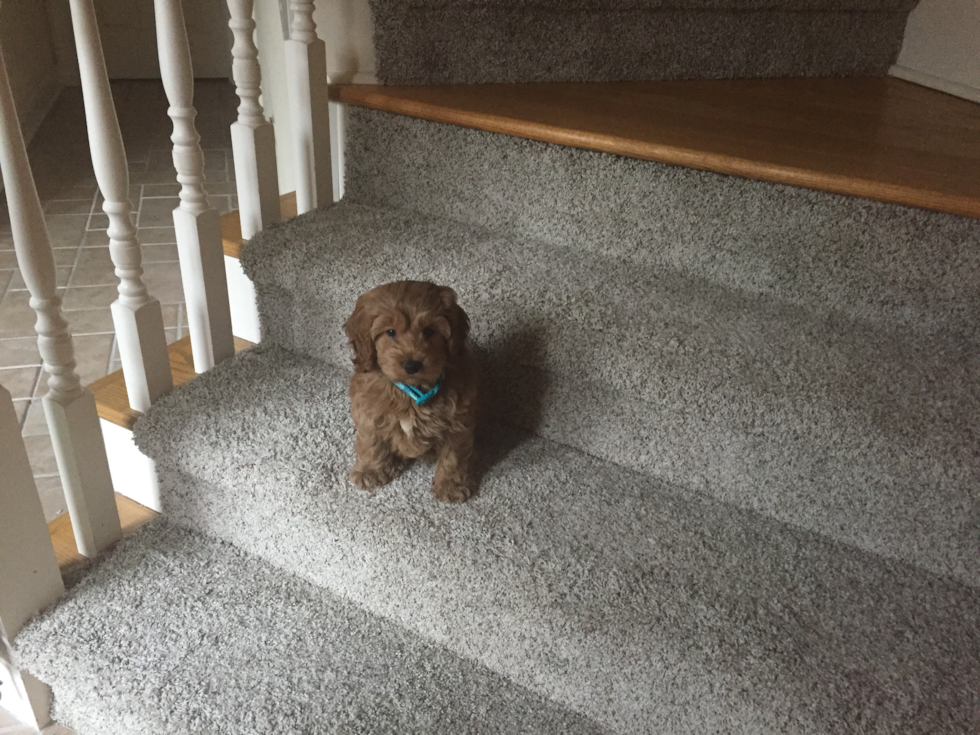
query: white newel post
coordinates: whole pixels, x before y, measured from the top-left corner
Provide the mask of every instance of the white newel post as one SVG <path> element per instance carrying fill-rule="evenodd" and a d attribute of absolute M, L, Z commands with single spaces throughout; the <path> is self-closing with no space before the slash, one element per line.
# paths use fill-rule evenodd
<path fill-rule="evenodd" d="M 97 24 L 93 0 L 70 0 L 93 165 L 98 183 L 104 198 L 103 208 L 109 218 L 110 254 L 120 281 L 118 298 L 111 307 L 125 382 L 131 407 L 139 412 L 145 412 L 157 398 L 169 392 L 173 387 L 161 308 L 159 302 L 150 296 L 142 279 L 141 252 L 136 230 L 130 218 L 132 206 L 129 196 L 128 164 L 113 101 Z"/>
<path fill-rule="evenodd" d="M 168 113 L 173 122 L 174 163 L 181 186 L 179 207 L 174 210 L 174 220 L 195 370 L 201 373 L 235 354 L 219 217 L 218 211 L 211 207 L 204 189 L 204 158 L 194 120 L 196 113 L 193 103 L 193 79 L 190 53 L 180 0 L 154 0 L 156 26 L 161 75 L 170 106 Z"/>
<path fill-rule="evenodd" d="M 81 384 L 75 368 L 72 340 L 60 310 L 61 298 L 57 295 L 54 260 L 12 96 L 5 64 L 0 53 L 0 160 L 18 266 L 31 294 L 30 304 L 37 314 L 38 346 L 44 369 L 49 373 L 48 392 L 43 401 L 49 429 L 79 552 L 92 557 L 121 537 L 120 523 L 94 398 Z"/>
<path fill-rule="evenodd" d="M 229 25 L 234 34 L 233 57 L 233 75 L 240 102 L 237 121 L 231 125 L 231 130 L 242 235 L 243 240 L 247 240 L 268 225 L 281 220 L 274 128 L 265 118 L 259 98 L 261 91 L 261 72 L 258 60 L 258 50 L 252 38 L 256 25 L 252 17 L 254 0 L 226 0 L 231 14 Z"/>
<path fill-rule="evenodd" d="M 13 637 L 28 619 L 59 597 L 64 589 L 51 540 L 10 393 L 0 386 L 0 500 L 0 620 L 9 637 Z"/>
<path fill-rule="evenodd" d="M 322 205 L 333 203 L 329 113 L 325 43 L 317 37 L 315 24 L 312 18 L 314 0 L 291 0 L 290 7 L 293 14 L 290 30 L 290 39 L 285 42 L 287 89 L 290 107 L 293 140 L 296 154 L 296 189 L 298 213 L 303 213 Z"/>
<path fill-rule="evenodd" d="M 20 425 L 9 392 L 0 385 L 0 690 L 2 706 L 22 722 L 33 725 L 44 725 L 48 719 L 42 707 L 35 708 L 25 681 L 14 660 L 6 639 L 13 638 L 32 616 L 55 601 L 65 591 L 21 432 Z"/>

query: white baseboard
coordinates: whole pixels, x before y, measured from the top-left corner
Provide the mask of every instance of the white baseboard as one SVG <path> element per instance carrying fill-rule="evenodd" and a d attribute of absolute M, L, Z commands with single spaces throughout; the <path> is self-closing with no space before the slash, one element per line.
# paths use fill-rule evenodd
<path fill-rule="evenodd" d="M 889 70 L 889 75 L 975 102 L 980 103 L 980 89 L 976 88 L 927 73 L 895 64 Z"/>

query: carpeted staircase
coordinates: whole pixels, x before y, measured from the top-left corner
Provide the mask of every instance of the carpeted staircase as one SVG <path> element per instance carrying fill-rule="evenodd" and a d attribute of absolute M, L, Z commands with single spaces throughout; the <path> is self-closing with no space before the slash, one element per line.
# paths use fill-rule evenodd
<path fill-rule="evenodd" d="M 15 642 L 24 667 L 54 687 L 56 717 L 85 735 L 316 733 L 512 733 L 967 734 L 980 729 L 980 584 L 978 484 L 980 220 L 533 142 L 353 108 L 348 115 L 345 201 L 262 232 L 243 251 L 242 264 L 257 286 L 264 344 L 220 365 L 153 407 L 136 425 L 136 442 L 157 464 L 165 500 L 165 518 L 128 540 L 76 583 L 60 603 L 26 628 Z M 429 494 L 432 466 L 420 465 L 370 496 L 345 479 L 354 457 L 347 393 L 351 362 L 341 327 L 359 292 L 401 277 L 451 284 L 471 318 L 492 412 L 479 457 L 480 491 L 464 505 L 439 505 Z M 446 12 L 509 17 L 516 3 L 446 3 Z M 414 2 L 375 7 L 381 49 L 387 12 L 409 12 Z M 544 0 L 526 4 L 530 20 L 559 7 Z"/>

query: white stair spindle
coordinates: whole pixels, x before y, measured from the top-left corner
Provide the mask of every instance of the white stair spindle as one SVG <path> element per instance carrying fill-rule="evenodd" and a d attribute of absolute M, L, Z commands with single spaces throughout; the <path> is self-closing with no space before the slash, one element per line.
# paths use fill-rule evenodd
<path fill-rule="evenodd" d="M 2 487 L 0 494 L 0 620 L 9 637 L 16 635 L 26 621 L 61 595 L 64 589 L 50 537 L 10 393 L 0 385 L 0 480 Z"/>
<path fill-rule="evenodd" d="M 291 0 L 290 9 L 293 15 L 290 30 L 290 39 L 285 42 L 287 89 L 290 106 L 292 135 L 295 148 L 297 177 L 296 188 L 298 214 L 333 202 L 329 114 L 325 43 L 317 37 L 315 24 L 312 18 L 314 0 Z"/>
<path fill-rule="evenodd" d="M 266 121 L 260 100 L 261 71 L 258 61 L 258 51 L 252 38 L 256 25 L 252 17 L 254 0 L 227 0 L 231 16 L 229 25 L 234 34 L 233 57 L 233 75 L 240 102 L 238 120 L 231 125 L 231 132 L 236 175 L 242 238 L 248 240 L 267 225 L 281 221 L 274 127 Z"/>
<path fill-rule="evenodd" d="M 109 218 L 110 254 L 120 280 L 118 297 L 111 308 L 127 391 L 132 409 L 145 412 L 155 400 L 173 388 L 161 307 L 158 301 L 150 296 L 142 279 L 141 252 L 135 227 L 131 220 L 132 205 L 129 196 L 129 171 L 121 133 L 114 106 L 97 24 L 93 0 L 70 0 L 93 166 L 104 200 L 103 208 Z"/>
<path fill-rule="evenodd" d="M 0 160 L 18 266 L 31 294 L 30 304 L 37 314 L 38 346 L 44 368 L 50 375 L 47 394 L 43 400 L 49 429 L 79 552 L 92 557 L 121 537 L 120 524 L 99 421 L 93 396 L 83 388 L 76 372 L 72 341 L 60 308 L 61 300 L 56 291 L 54 260 L 12 96 L 5 64 L 0 53 Z"/>
<path fill-rule="evenodd" d="M 234 355 L 234 349 L 219 214 L 209 203 L 204 187 L 204 158 L 194 120 L 196 113 L 193 103 L 193 76 L 187 34 L 180 0 L 155 0 L 154 5 L 161 75 L 170 106 L 168 113 L 173 122 L 174 163 L 181 186 L 179 207 L 174 210 L 174 220 L 195 370 L 199 373 Z"/>

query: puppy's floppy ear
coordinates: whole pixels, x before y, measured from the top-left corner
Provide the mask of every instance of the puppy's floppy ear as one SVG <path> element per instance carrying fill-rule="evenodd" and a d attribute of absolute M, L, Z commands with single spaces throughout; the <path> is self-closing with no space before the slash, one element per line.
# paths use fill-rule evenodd
<path fill-rule="evenodd" d="M 450 334 L 448 338 L 449 355 L 458 356 L 462 353 L 470 328 L 468 316 L 458 304 L 456 294 L 451 288 L 441 287 L 440 296 L 444 309 L 443 313 L 450 326 Z"/>
<path fill-rule="evenodd" d="M 353 312 L 344 324 L 344 329 L 353 350 L 353 361 L 355 372 L 370 372 L 377 368 L 377 356 L 374 339 L 372 338 L 371 327 L 376 316 L 371 306 L 373 296 L 369 293 L 361 296 L 357 301 Z"/>

